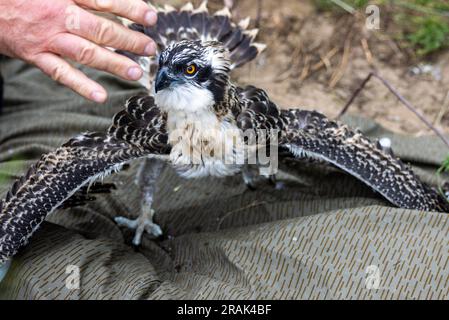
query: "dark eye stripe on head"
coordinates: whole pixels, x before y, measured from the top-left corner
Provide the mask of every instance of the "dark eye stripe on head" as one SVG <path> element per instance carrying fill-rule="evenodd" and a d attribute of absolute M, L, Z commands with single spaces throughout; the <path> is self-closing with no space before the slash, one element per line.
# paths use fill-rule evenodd
<path fill-rule="evenodd" d="M 177 79 L 179 83 L 189 83 L 198 87 L 206 88 L 213 94 L 215 101 L 223 101 L 225 90 L 224 88 L 229 78 L 228 72 L 230 71 L 229 64 L 229 60 L 226 54 L 226 50 L 218 43 L 208 42 L 204 44 L 200 41 L 193 42 L 191 41 L 183 41 L 172 45 L 162 52 L 160 58 L 160 67 L 167 67 Z M 196 68 L 195 72 L 190 72 L 186 69 L 193 63 Z"/>
<path fill-rule="evenodd" d="M 165 65 L 166 64 L 185 63 L 186 61 L 190 61 L 198 57 L 201 57 L 202 55 L 203 48 L 200 42 L 196 42 L 184 41 L 185 42 L 180 42 L 173 45 L 167 48 L 161 55 L 160 59 L 160 63 Z"/>
<path fill-rule="evenodd" d="M 198 81 L 199 82 L 205 82 L 209 80 L 212 74 L 212 68 L 209 66 L 201 68 L 202 67 L 198 67 L 196 78 Z"/>

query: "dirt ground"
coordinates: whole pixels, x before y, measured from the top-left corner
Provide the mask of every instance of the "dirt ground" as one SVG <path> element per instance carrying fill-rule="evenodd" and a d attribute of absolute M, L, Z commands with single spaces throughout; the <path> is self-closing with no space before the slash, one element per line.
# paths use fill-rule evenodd
<path fill-rule="evenodd" d="M 253 20 L 253 27 L 259 17 L 259 34 L 258 41 L 269 45 L 258 60 L 235 72 L 235 77 L 240 84 L 251 84 L 265 89 L 276 103 L 284 107 L 298 107 L 318 110 L 331 117 L 335 117 L 373 67 L 437 127 L 449 134 L 449 52 L 443 52 L 426 61 L 418 61 L 410 58 L 405 51 L 399 48 L 389 33 L 388 21 L 383 21 L 381 12 L 380 30 L 372 31 L 365 28 L 364 18 L 347 15 L 338 18 L 327 13 L 318 12 L 310 0 L 262 0 L 259 8 L 259 0 L 234 0 L 233 15 L 238 19 L 250 16 Z M 413 114 L 409 111 L 376 79 L 371 79 L 367 86 L 354 102 L 348 112 L 372 118 L 393 131 L 416 135 L 429 134 L 430 130 Z M 213 10 L 223 7 L 223 0 L 213 0 L 208 3 Z M 426 64 L 431 72 L 412 72 L 421 64 Z M 186 1 L 176 0 L 174 1 L 154 1 L 158 3 L 170 3 L 176 6 L 182 5 Z M 201 1 L 192 1 L 197 4 Z"/>

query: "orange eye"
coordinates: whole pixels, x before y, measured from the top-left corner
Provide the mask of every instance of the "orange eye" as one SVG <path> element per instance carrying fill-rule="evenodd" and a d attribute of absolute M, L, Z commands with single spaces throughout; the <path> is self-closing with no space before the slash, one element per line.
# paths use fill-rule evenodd
<path fill-rule="evenodd" d="M 197 69 L 195 65 L 189 65 L 186 69 L 186 71 L 185 69 L 186 74 L 190 75 L 194 75 L 195 74 Z"/>

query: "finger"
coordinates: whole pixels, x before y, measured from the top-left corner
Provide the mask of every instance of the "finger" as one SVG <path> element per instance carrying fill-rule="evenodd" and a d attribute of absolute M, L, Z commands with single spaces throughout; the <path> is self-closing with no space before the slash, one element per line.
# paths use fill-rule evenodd
<path fill-rule="evenodd" d="M 130 59 L 99 46 L 89 41 L 72 34 L 66 33 L 57 36 L 51 42 L 49 46 L 49 50 L 69 59 L 91 67 L 109 72 L 126 79 L 133 80 L 141 79 L 143 72 L 139 65 Z"/>
<path fill-rule="evenodd" d="M 32 62 L 45 73 L 58 82 L 70 88 L 84 97 L 99 103 L 103 103 L 107 99 L 107 94 L 104 88 L 94 81 L 90 79 L 80 71 L 72 66 L 66 61 L 59 57 L 51 53 L 41 53 L 34 58 Z"/>
<path fill-rule="evenodd" d="M 157 21 L 157 15 L 154 9 L 149 7 L 144 1 L 138 0 L 130 0 L 126 1 L 122 0 L 75 0 L 76 3 L 87 8 L 99 11 L 113 13 L 120 16 L 127 18 L 132 21 L 145 25 L 154 25 Z"/>
<path fill-rule="evenodd" d="M 93 14 L 82 9 L 79 9 L 79 23 L 76 28 L 70 28 L 67 30 L 71 33 L 90 40 L 95 43 L 103 46 L 107 46 L 147 56 L 156 54 L 156 45 L 151 39 L 142 33 L 131 30 L 117 23 L 105 18 Z"/>

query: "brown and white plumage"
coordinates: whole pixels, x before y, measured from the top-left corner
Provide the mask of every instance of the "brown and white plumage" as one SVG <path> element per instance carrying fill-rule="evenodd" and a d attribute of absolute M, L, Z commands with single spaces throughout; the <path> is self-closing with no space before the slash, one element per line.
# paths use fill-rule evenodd
<path fill-rule="evenodd" d="M 12 187 L 5 200 L 0 203 L 0 265 L 19 250 L 46 217 L 77 191 L 101 177 L 119 170 L 123 165 L 140 158 L 155 158 L 167 161 L 182 175 L 189 178 L 207 175 L 223 176 L 238 173 L 244 166 L 240 163 L 226 164 L 219 155 L 203 147 L 229 143 L 225 136 L 220 135 L 228 130 L 236 130 L 239 134 L 246 131 L 277 130 L 278 147 L 294 157 L 320 160 L 339 168 L 367 184 L 396 206 L 413 209 L 449 212 L 449 203 L 434 190 L 420 181 L 412 171 L 398 159 L 384 151 L 359 133 L 328 119 L 318 112 L 299 110 L 281 110 L 269 98 L 264 90 L 253 87 L 237 87 L 230 81 L 229 71 L 256 57 L 264 46 L 253 43 L 257 31 L 246 31 L 249 23 L 232 24 L 228 10 L 210 16 L 204 5 L 195 10 L 190 4 L 179 11 L 169 8 L 159 11 L 159 21 L 156 27 L 147 28 L 135 24 L 130 27 L 152 36 L 160 46 L 161 52 L 159 59 L 148 59 L 148 74 L 153 77 L 158 69 L 155 85 L 155 96 L 131 97 L 124 109 L 115 116 L 112 125 L 106 133 L 88 133 L 80 135 L 54 151 L 44 156 Z M 199 163 L 190 163 L 185 161 L 185 149 L 199 152 Z M 193 64 L 197 72 L 191 75 L 184 71 Z M 236 150 L 231 148 L 231 157 L 236 155 Z M 153 80 L 147 79 L 146 85 L 153 84 Z M 140 57 L 131 57 L 142 62 Z"/>
<path fill-rule="evenodd" d="M 328 163 L 350 174 L 365 183 L 379 193 L 397 207 L 432 211 L 449 212 L 449 202 L 435 190 L 421 181 L 411 169 L 391 153 L 385 152 L 378 144 L 374 143 L 357 131 L 329 119 L 320 112 L 295 109 L 287 110 L 279 110 L 263 90 L 251 87 L 240 89 L 241 101 L 247 101 L 248 105 L 239 117 L 239 127 L 244 130 L 251 129 L 280 129 L 281 133 L 279 140 L 280 148 L 285 149 L 297 158 L 310 159 Z M 248 100 L 253 102 L 248 104 Z"/>
<path fill-rule="evenodd" d="M 154 105 L 154 98 L 147 97 L 134 97 L 128 100 L 125 110 L 116 115 L 112 124 L 107 133 L 87 133 L 79 135 L 51 153 L 45 154 L 20 180 L 16 181 L 4 200 L 0 204 L 0 264 L 24 245 L 46 216 L 60 206 L 78 190 L 101 177 L 106 176 L 118 170 L 126 163 L 143 157 L 152 156 L 156 157 L 168 153 L 167 137 L 164 127 L 155 123 L 163 124 L 159 110 Z"/>
<path fill-rule="evenodd" d="M 207 1 L 204 1 L 198 8 L 194 8 L 192 4 L 188 3 L 179 10 L 167 5 L 162 8 L 155 8 L 158 13 L 158 21 L 156 25 L 150 27 L 132 23 L 127 20 L 124 22 L 130 29 L 144 33 L 153 39 L 157 44 L 159 53 L 163 51 L 169 46 L 175 43 L 185 40 L 189 40 L 205 42 L 210 41 L 216 41 L 222 43 L 224 47 L 229 50 L 231 63 L 230 66 L 231 70 L 237 68 L 254 59 L 261 52 L 265 49 L 265 45 L 254 41 L 258 33 L 258 29 L 249 29 L 250 19 L 246 18 L 235 24 L 231 18 L 231 13 L 227 7 L 213 14 L 210 14 L 207 7 Z M 129 52 L 119 51 L 123 54 L 138 62 L 146 72 L 144 77 L 140 81 L 145 87 L 151 90 L 153 85 L 154 77 L 158 69 L 157 57 L 141 57 Z"/>

